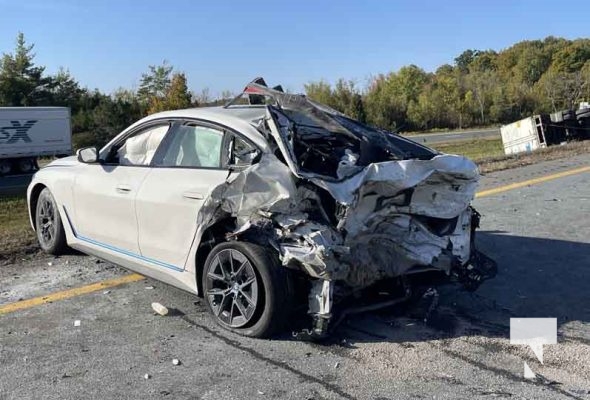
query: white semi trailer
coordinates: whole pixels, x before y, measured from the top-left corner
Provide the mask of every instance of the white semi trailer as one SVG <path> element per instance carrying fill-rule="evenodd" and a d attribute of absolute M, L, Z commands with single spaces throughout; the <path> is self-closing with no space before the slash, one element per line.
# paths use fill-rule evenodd
<path fill-rule="evenodd" d="M 500 129 L 503 143 L 504 151 L 506 155 L 515 154 L 525 152 L 530 152 L 539 148 L 547 147 L 549 136 L 546 128 L 547 126 L 545 119 L 542 115 L 535 115 L 507 125 L 502 126 Z"/>
<path fill-rule="evenodd" d="M 64 156 L 72 153 L 72 140 L 70 110 L 66 107 L 0 107 L 0 176 L 32 172 L 37 169 L 37 158 L 41 156 Z"/>

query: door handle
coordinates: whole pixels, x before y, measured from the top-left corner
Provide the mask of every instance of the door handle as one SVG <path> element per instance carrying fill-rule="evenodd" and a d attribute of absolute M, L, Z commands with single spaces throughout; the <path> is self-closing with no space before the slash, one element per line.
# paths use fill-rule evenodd
<path fill-rule="evenodd" d="M 131 192 L 131 188 L 129 185 L 119 184 L 116 187 L 116 191 L 122 193 L 127 193 Z"/>
<path fill-rule="evenodd" d="M 183 197 L 191 199 L 204 199 L 204 195 L 202 193 L 191 191 L 184 191 L 182 195 Z"/>

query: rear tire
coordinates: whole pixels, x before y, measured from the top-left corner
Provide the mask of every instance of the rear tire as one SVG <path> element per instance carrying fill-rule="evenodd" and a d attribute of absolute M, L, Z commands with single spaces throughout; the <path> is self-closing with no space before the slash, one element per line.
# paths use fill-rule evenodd
<path fill-rule="evenodd" d="M 57 204 L 49 189 L 45 187 L 40 193 L 37 202 L 35 213 L 35 223 L 38 242 L 42 250 L 50 254 L 57 255 L 64 254 L 68 248 L 64 230 Z"/>
<path fill-rule="evenodd" d="M 205 261 L 202 277 L 203 297 L 211 314 L 219 325 L 226 329 L 245 336 L 262 338 L 269 337 L 285 328 L 292 309 L 291 303 L 293 289 L 289 271 L 281 265 L 274 250 L 252 243 L 235 241 L 218 244 L 211 252 Z"/>

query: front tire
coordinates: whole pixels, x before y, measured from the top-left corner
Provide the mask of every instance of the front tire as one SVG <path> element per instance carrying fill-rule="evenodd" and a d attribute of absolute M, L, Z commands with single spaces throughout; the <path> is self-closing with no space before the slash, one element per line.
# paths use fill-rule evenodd
<path fill-rule="evenodd" d="M 202 277 L 202 285 L 204 298 L 210 312 L 217 323 L 224 328 L 239 334 L 252 337 L 269 337 L 283 329 L 291 311 L 292 287 L 287 269 L 280 264 L 274 250 L 253 243 L 236 241 L 218 244 L 211 252 L 205 262 Z"/>
<path fill-rule="evenodd" d="M 67 250 L 67 243 L 63 226 L 57 204 L 49 189 L 45 187 L 40 193 L 37 202 L 35 214 L 35 223 L 38 242 L 42 250 L 50 254 L 57 255 L 64 254 Z"/>

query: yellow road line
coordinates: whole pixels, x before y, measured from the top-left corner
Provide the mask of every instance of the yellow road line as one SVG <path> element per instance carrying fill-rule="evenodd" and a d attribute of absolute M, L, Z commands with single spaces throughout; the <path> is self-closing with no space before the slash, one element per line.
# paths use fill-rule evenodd
<path fill-rule="evenodd" d="M 6 314 L 20 310 L 29 308 L 52 302 L 66 299 L 98 291 L 132 282 L 136 282 L 145 278 L 137 274 L 130 274 L 122 277 L 103 281 L 92 284 L 50 294 L 0 306 L 0 315 Z M 565 171 L 503 186 L 478 192 L 476 195 L 477 198 L 489 196 L 511 190 L 556 179 L 584 172 L 590 171 L 590 166 Z"/>
<path fill-rule="evenodd" d="M 491 189 L 481 191 L 477 193 L 475 197 L 478 198 L 489 196 L 500 193 L 519 188 L 531 185 L 545 182 L 564 177 L 572 175 L 590 171 L 590 166 L 589 166 L 579 168 L 565 171 L 532 179 L 503 186 L 498 187 Z"/>
<path fill-rule="evenodd" d="M 137 274 L 130 274 L 121 277 L 103 281 L 88 285 L 49 294 L 45 296 L 41 296 L 13 303 L 2 305 L 0 305 L 0 315 L 6 314 L 20 310 L 29 308 L 52 302 L 66 299 L 98 291 L 128 283 L 146 279 L 142 276 Z"/>

